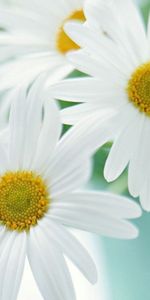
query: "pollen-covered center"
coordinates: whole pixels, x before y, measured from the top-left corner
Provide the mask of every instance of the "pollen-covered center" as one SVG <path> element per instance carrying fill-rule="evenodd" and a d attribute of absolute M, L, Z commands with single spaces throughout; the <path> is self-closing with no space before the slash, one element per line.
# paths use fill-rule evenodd
<path fill-rule="evenodd" d="M 5 225 L 8 229 L 12 230 L 16 230 L 20 231 L 29 230 L 31 226 L 37 225 L 38 220 L 42 218 L 47 211 L 50 199 L 47 191 L 47 187 L 41 177 L 31 172 L 23 172 L 9 172 L 4 174 L 0 179 L 0 220 L 1 224 Z"/>
<path fill-rule="evenodd" d="M 136 70 L 132 75 L 128 83 L 127 91 L 129 100 L 142 112 L 143 112 L 147 115 L 150 116 L 150 62 L 142 65 L 138 68 Z"/>
<path fill-rule="evenodd" d="M 78 11 L 74 11 L 71 15 L 66 18 L 60 27 L 57 33 L 56 42 L 56 47 L 60 53 L 61 51 L 62 55 L 71 50 L 76 50 L 80 48 L 77 44 L 73 42 L 65 32 L 63 28 L 65 23 L 68 21 L 72 20 L 76 20 L 84 22 L 85 20 L 85 18 L 83 10 L 76 10 Z"/>

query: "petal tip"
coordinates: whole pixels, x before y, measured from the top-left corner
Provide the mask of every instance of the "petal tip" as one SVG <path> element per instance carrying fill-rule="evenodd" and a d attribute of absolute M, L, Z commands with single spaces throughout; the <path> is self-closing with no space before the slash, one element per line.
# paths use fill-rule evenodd
<path fill-rule="evenodd" d="M 129 240 L 138 238 L 139 234 L 139 229 L 135 226 L 133 224 L 132 229 L 129 233 L 126 238 L 127 239 Z"/>
<path fill-rule="evenodd" d="M 104 169 L 104 176 L 108 183 L 110 183 L 115 180 L 110 172 L 106 169 Z"/>
<path fill-rule="evenodd" d="M 98 274 L 97 269 L 95 263 L 93 266 L 93 269 L 91 273 L 90 274 L 89 279 L 88 279 L 91 284 L 94 285 L 97 283 L 98 279 Z"/>

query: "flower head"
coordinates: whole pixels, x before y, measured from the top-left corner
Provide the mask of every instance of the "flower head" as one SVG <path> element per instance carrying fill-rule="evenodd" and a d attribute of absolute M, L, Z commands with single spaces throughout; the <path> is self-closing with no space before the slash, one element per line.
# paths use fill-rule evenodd
<path fill-rule="evenodd" d="M 83 120 L 85 127 L 87 123 L 87 132 L 93 128 L 92 136 L 95 134 L 96 147 L 107 141 L 113 140 L 114 142 L 107 160 L 104 171 L 107 181 L 114 181 L 123 171 L 128 165 L 128 184 L 130 193 L 135 197 L 140 196 L 141 203 L 144 209 L 150 211 L 150 202 L 149 197 L 150 189 L 149 180 L 150 176 L 149 157 L 150 145 L 149 141 L 150 127 L 150 50 L 149 46 L 150 40 L 150 20 L 146 32 L 142 18 L 136 5 L 130 0 L 118 0 L 102 1 L 95 0 L 86 2 L 84 11 L 87 21 L 86 25 L 82 25 L 72 22 L 65 25 L 65 30 L 82 49 L 75 53 L 67 55 L 77 68 L 93 77 L 72 80 L 68 81 L 63 81 L 55 86 L 51 91 L 52 95 L 60 99 L 78 102 L 82 104 L 63 110 L 63 114 L 64 122 L 72 124 Z"/>
<path fill-rule="evenodd" d="M 83 6 L 84 0 L 76 0 L 66 1 L 58 0 L 54 1 L 40 0 L 25 0 L 20 7 L 17 4 L 12 7 L 1 5 L 0 10 L 0 26 L 4 29 L 0 34 L 0 60 L 4 63 L 0 71 L 1 84 L 0 87 L 1 90 L 7 89 L 16 86 L 19 82 L 28 81 L 29 83 L 44 71 L 48 71 L 47 80 L 55 81 L 66 76 L 75 69 L 66 58 L 65 54 L 72 50 L 78 49 L 80 47 L 76 44 L 68 37 L 63 28 L 64 24 L 69 20 L 76 20 L 80 22 L 85 22 L 85 17 L 83 11 Z M 13 70 L 13 73 L 9 70 Z"/>
<path fill-rule="evenodd" d="M 19 88 L 13 92 L 13 96 L 8 129 L 1 135 L 0 144 L 0 243 L 1 250 L 0 255 L 1 264 L 0 273 L 0 300 L 13 300 L 17 298 L 26 256 L 27 256 L 34 276 L 44 299 L 71 300 L 75 299 L 75 294 L 70 275 L 64 256 L 69 257 L 91 283 L 95 283 L 97 276 L 96 268 L 90 256 L 76 238 L 67 230 L 67 226 L 108 236 L 128 239 L 137 237 L 138 232 L 137 228 L 125 219 L 135 218 L 141 215 L 141 210 L 137 204 L 123 197 L 106 193 L 84 190 L 80 188 L 86 183 L 91 173 L 91 161 L 90 157 L 91 151 L 88 147 L 89 139 L 80 132 L 80 138 L 76 127 L 68 131 L 65 135 L 61 136 L 61 127 L 60 116 L 58 108 L 54 101 L 49 99 L 42 89 L 43 79 L 39 78 L 29 90 L 25 87 Z"/>

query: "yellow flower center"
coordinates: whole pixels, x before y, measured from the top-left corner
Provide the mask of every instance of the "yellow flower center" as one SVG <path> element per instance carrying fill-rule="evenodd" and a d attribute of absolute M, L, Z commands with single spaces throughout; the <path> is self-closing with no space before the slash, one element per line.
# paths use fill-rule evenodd
<path fill-rule="evenodd" d="M 23 230 L 29 231 L 30 227 L 36 225 L 39 219 L 41 219 L 48 210 L 48 206 L 50 201 L 46 185 L 45 184 L 41 177 L 34 173 L 23 171 L 18 172 L 10 172 L 6 173 L 1 177 L 0 182 L 0 220 L 1 224 L 6 226 L 9 230 L 25 231 Z"/>
<path fill-rule="evenodd" d="M 62 55 L 71 50 L 76 50 L 80 48 L 80 47 L 69 38 L 65 32 L 63 28 L 65 23 L 68 21 L 72 20 L 76 20 L 84 22 L 85 21 L 85 17 L 83 11 L 84 10 L 76 10 L 78 11 L 74 11 L 71 15 L 67 17 L 59 29 L 57 34 L 56 43 L 56 47 L 60 53 L 61 51 Z"/>
<path fill-rule="evenodd" d="M 138 108 L 140 112 L 144 112 L 147 116 L 150 116 L 150 62 L 145 64 L 144 64 L 137 68 L 133 74 L 132 75 L 128 83 L 127 89 L 128 95 L 129 100 Z"/>

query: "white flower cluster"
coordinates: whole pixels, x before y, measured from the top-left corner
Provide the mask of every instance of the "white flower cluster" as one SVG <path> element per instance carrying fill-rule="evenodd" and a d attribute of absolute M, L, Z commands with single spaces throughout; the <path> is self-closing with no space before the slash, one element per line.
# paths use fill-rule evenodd
<path fill-rule="evenodd" d="M 5 0 L 0 6 L 0 87 L 1 95 L 0 118 L 0 153 L 0 300 L 16 300 L 18 294 L 26 257 L 27 257 L 34 276 L 44 300 L 76 300 L 74 288 L 65 257 L 71 260 L 91 283 L 97 282 L 97 273 L 95 264 L 83 246 L 69 231 L 69 227 L 115 238 L 132 239 L 138 237 L 138 229 L 128 219 L 140 218 L 142 211 L 138 203 L 123 196 L 85 188 L 92 174 L 92 158 L 97 149 L 109 141 L 113 143 L 104 168 L 104 176 L 108 182 L 116 180 L 128 166 L 128 186 L 130 194 L 134 197 L 139 197 L 142 208 L 150 212 L 150 165 L 149 161 L 150 141 L 150 20 L 146 30 L 137 5 L 131 0 L 26 0 L 20 5 L 9 6 Z M 87 76 L 70 79 L 64 79 L 76 68 Z M 58 101 L 74 102 L 78 104 L 61 110 Z M 63 124 L 71 125 L 70 129 L 63 135 Z"/>

